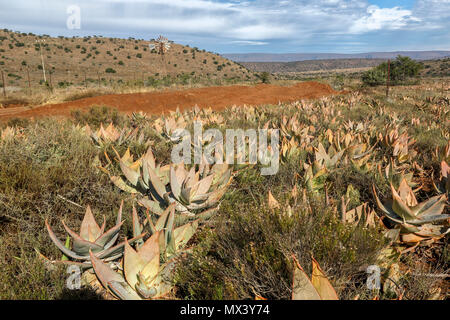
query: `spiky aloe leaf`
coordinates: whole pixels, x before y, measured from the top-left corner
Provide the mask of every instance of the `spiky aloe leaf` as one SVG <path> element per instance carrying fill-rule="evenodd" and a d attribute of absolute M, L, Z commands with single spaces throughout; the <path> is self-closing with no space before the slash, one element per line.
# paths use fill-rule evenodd
<path fill-rule="evenodd" d="M 407 221 L 416 219 L 416 217 L 411 210 L 403 200 L 398 194 L 394 187 L 391 184 L 392 198 L 393 196 L 392 208 L 397 215 L 399 216 L 403 219 Z"/>
<path fill-rule="evenodd" d="M 198 227 L 198 220 L 197 220 L 193 222 L 182 226 L 175 229 L 173 233 L 173 237 L 175 240 L 175 250 L 179 250 L 185 247 L 186 245 L 195 233 Z"/>
<path fill-rule="evenodd" d="M 130 186 L 121 178 L 117 176 L 111 176 L 110 178 L 113 183 L 117 187 L 121 190 L 128 193 L 133 194 L 138 194 L 140 193 L 137 189 Z"/>
<path fill-rule="evenodd" d="M 170 185 L 172 193 L 177 200 L 180 201 L 181 191 L 182 189 L 180 181 L 178 179 L 177 173 L 174 167 L 175 166 L 171 166 L 170 173 Z"/>
<path fill-rule="evenodd" d="M 382 210 L 386 217 L 395 222 L 400 224 L 403 223 L 402 219 L 396 214 L 392 208 L 392 201 L 388 201 L 385 206 L 380 200 L 376 192 L 375 186 L 374 185 L 372 186 L 373 190 L 373 191 L 378 207 Z"/>
<path fill-rule="evenodd" d="M 94 270 L 96 275 L 103 287 L 108 289 L 118 298 L 124 300 L 140 300 L 140 298 L 125 281 L 122 275 L 114 271 L 106 264 L 99 259 L 94 255 L 90 253 L 92 264 Z"/>
<path fill-rule="evenodd" d="M 148 199 L 148 197 L 144 197 L 139 200 L 138 201 L 139 204 L 145 207 L 145 208 L 158 215 L 161 215 L 164 211 L 163 206 L 162 208 L 161 203 L 153 200 Z"/>
<path fill-rule="evenodd" d="M 122 160 L 120 160 L 119 163 L 121 169 L 123 173 L 127 179 L 132 185 L 133 186 L 137 186 L 139 178 L 140 178 L 140 161 L 138 161 L 130 165 L 126 163 Z"/>
<path fill-rule="evenodd" d="M 112 243 L 114 243 L 117 239 L 121 228 L 124 222 L 125 221 L 122 221 L 114 227 L 110 229 L 99 237 L 99 238 L 95 240 L 95 244 L 96 244 L 104 248 L 107 247 L 107 244 Z"/>
<path fill-rule="evenodd" d="M 292 291 L 292 300 L 322 300 L 319 294 L 306 274 L 303 269 L 298 262 L 294 258 L 294 269 Z"/>
<path fill-rule="evenodd" d="M 154 190 L 161 199 L 163 199 L 166 192 L 166 188 L 165 186 L 153 169 L 149 168 L 148 167 L 149 178 L 152 186 Z"/>
<path fill-rule="evenodd" d="M 46 218 L 45 222 L 47 230 L 49 234 L 50 238 L 57 247 L 67 256 L 74 259 L 85 260 L 86 256 L 79 255 L 73 251 L 65 247 L 65 246 L 56 236 L 50 226 L 47 219 Z"/>
<path fill-rule="evenodd" d="M 437 215 L 441 215 L 445 208 L 446 204 L 446 198 L 443 194 L 442 196 L 437 196 L 433 197 L 428 200 L 423 202 L 412 208 L 411 209 L 414 214 L 418 217 L 424 218 L 422 217 Z"/>
<path fill-rule="evenodd" d="M 139 272 L 143 269 L 147 262 L 129 245 L 127 240 L 125 240 L 123 265 L 124 269 L 124 274 L 126 282 L 133 288 L 135 287 L 138 282 L 137 276 Z"/>
<path fill-rule="evenodd" d="M 321 300 L 339 300 L 339 299 L 335 290 L 329 281 L 325 274 L 320 267 L 317 261 L 312 257 L 312 266 L 313 264 L 312 272 L 312 276 L 311 281 L 314 287 L 317 291 L 321 298 Z"/>
<path fill-rule="evenodd" d="M 105 219 L 104 221 L 102 229 L 97 223 L 92 213 L 92 211 L 89 205 L 88 204 L 80 229 L 80 237 L 84 239 L 92 242 L 96 240 L 102 233 L 103 229 L 104 231 Z"/>
<path fill-rule="evenodd" d="M 110 281 L 115 281 L 124 282 L 124 278 L 118 273 L 112 270 L 111 268 L 95 255 L 91 252 L 90 251 L 90 256 L 93 268 L 99 280 L 104 287 L 107 288 Z"/>

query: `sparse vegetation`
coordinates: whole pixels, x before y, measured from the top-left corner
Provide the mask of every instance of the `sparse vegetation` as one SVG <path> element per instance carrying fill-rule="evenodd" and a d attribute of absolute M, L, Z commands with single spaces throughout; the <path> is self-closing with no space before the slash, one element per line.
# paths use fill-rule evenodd
<path fill-rule="evenodd" d="M 40 36 L 0 30 L 0 44 L 7 91 L 0 101 L 0 299 L 247 299 L 290 299 L 305 296 L 305 286 L 295 286 L 299 272 L 311 282 L 317 297 L 324 298 L 313 284 L 318 269 L 332 289 L 331 299 L 448 299 L 448 280 L 440 276 L 449 271 L 450 210 L 449 206 L 450 144 L 448 78 L 438 78 L 447 73 L 448 60 L 419 63 L 401 56 L 391 63 L 391 91 L 388 99 L 384 92 L 387 64 L 345 73 L 324 71 L 332 62 L 316 61 L 308 66 L 323 65 L 319 73 L 294 74 L 251 71 L 218 55 L 158 38 L 153 49 L 145 40 L 94 37 L 76 38 Z M 180 140 L 180 129 L 192 131 L 194 120 L 225 133 L 227 129 L 279 129 L 279 172 L 270 176 L 261 175 L 262 164 L 172 164 L 171 151 Z M 262 94 L 275 95 L 286 84 L 292 92 L 308 87 L 307 100 L 285 103 L 271 100 L 271 105 L 201 109 L 197 107 L 170 112 L 158 106 L 156 115 L 136 111 L 125 114 L 101 102 L 100 95 L 115 93 L 141 93 L 163 88 L 262 83 L 268 84 L 240 88 L 248 100 L 255 88 L 265 90 Z M 210 90 L 218 90 L 223 101 L 225 91 L 237 92 L 237 87 L 155 93 L 173 98 L 180 94 L 194 106 L 197 97 Z M 83 288 L 76 291 L 66 289 L 67 264 L 83 265 Z M 32 108 L 45 103 L 69 102 L 92 97 L 73 103 L 58 117 L 33 118 L 29 115 L 63 109 L 60 105 Z M 381 267 L 381 289 L 369 290 L 366 285 L 368 265 Z M 45 38 L 45 75 L 38 52 L 25 56 L 36 38 Z M 313 78 L 316 82 L 296 83 L 304 78 Z M 103 214 L 105 227 L 96 225 Z M 305 67 L 305 63 L 295 63 L 287 67 Z M 340 65 L 358 65 L 353 60 Z"/>
<path fill-rule="evenodd" d="M 269 128 L 279 128 L 281 137 L 280 171 L 275 176 L 260 176 L 258 166 L 238 166 L 233 168 L 233 178 L 210 220 L 204 224 L 202 209 L 193 212 L 203 219 L 188 242 L 193 250 L 170 276 L 176 289 L 168 297 L 183 299 L 254 299 L 256 295 L 271 299 L 290 299 L 292 292 L 292 254 L 310 275 L 311 255 L 318 261 L 341 299 L 391 299 L 396 298 L 411 299 L 446 298 L 445 286 L 439 281 L 425 281 L 416 275 L 424 271 L 435 274 L 448 271 L 448 235 L 406 229 L 388 219 L 383 208 L 392 196 L 391 183 L 405 202 L 412 200 L 411 191 L 418 203 L 440 198 L 439 212 L 444 219 L 449 209 L 444 200 L 448 178 L 443 163 L 449 160 L 449 128 L 444 122 L 450 106 L 439 82 L 429 82 L 421 86 L 393 87 L 389 101 L 384 98 L 383 88 L 366 88 L 364 92 L 280 105 L 228 109 L 222 112 L 204 111 L 177 113 L 165 117 L 140 114 L 125 116 L 108 107 L 94 107 L 87 112 L 73 111 L 71 119 L 13 120 L 1 126 L 0 155 L 0 217 L 1 221 L 0 250 L 1 278 L 0 297 L 38 299 L 79 298 L 86 299 L 112 298 L 104 290 L 94 291 L 88 285 L 81 291 L 70 292 L 64 288 L 65 268 L 49 265 L 34 249 L 51 259 L 60 259 L 62 254 L 51 242 L 43 223 L 46 218 L 60 239 L 63 233 L 58 221 L 63 217 L 69 227 L 79 227 L 88 203 L 97 218 L 104 213 L 108 220 L 114 219 L 121 201 L 124 200 L 123 215 L 129 215 L 135 204 L 139 219 L 144 219 L 146 202 L 141 199 L 153 191 L 149 184 L 143 194 L 129 194 L 130 189 L 110 177 L 121 177 L 128 187 L 135 188 L 130 171 L 133 160 L 143 157 L 151 163 L 148 145 L 156 162 L 155 171 L 162 179 L 170 162 L 170 142 L 177 127 L 190 127 L 194 118 L 208 121 L 221 130 L 229 128 L 258 128 L 268 124 Z M 367 290 L 365 268 L 372 264 L 380 264 L 383 274 L 392 274 L 398 268 L 409 271 L 396 276 L 397 287 L 384 280 L 380 291 Z M 128 216 L 118 239 L 136 237 L 136 229 Z M 162 209 L 171 210 L 170 201 L 174 187 L 166 185 L 166 197 L 157 198 Z M 402 214 L 408 204 L 393 208 L 396 215 Z M 442 228 L 448 228 L 448 220 L 435 221 Z M 183 207 L 177 207 L 173 214 L 184 215 Z M 192 213 L 189 200 L 182 204 Z M 151 205 L 149 214 L 155 213 L 156 207 Z M 343 79 L 343 88 L 351 85 Z M 405 183 L 414 188 L 407 192 Z M 183 196 L 190 199 L 185 189 Z"/>

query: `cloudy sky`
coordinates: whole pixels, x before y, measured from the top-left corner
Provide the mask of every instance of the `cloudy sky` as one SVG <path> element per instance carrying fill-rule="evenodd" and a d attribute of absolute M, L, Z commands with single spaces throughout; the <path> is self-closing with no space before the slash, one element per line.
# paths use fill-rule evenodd
<path fill-rule="evenodd" d="M 0 27 L 23 32 L 42 34 L 71 36 L 100 35 L 127 38 L 150 39 L 162 34 L 177 42 L 221 53 L 268 52 L 274 53 L 317 52 L 352 53 L 374 51 L 418 50 L 450 50 L 450 0 L 252 0 L 69 0 L 0 0 Z M 68 19 L 70 27 L 76 26 L 76 11 L 69 10 L 75 5 L 80 9 L 80 29 L 68 28 Z"/>

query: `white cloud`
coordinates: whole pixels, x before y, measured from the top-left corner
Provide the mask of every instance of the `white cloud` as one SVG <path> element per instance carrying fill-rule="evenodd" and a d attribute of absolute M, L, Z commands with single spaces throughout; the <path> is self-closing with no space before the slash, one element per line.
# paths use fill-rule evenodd
<path fill-rule="evenodd" d="M 377 6 L 372 5 L 367 8 L 367 15 L 360 18 L 354 22 L 349 31 L 352 33 L 363 33 L 372 31 L 383 30 L 381 29 L 390 30 L 394 30 L 403 28 L 407 26 L 411 23 L 420 21 L 420 19 L 414 17 L 412 11 L 402 9 L 398 7 L 390 8 L 380 8 Z"/>
<path fill-rule="evenodd" d="M 232 41 L 229 43 L 233 44 L 242 45 L 259 46 L 267 45 L 271 44 L 269 42 L 257 41 L 248 41 L 240 40 L 238 41 Z"/>
<path fill-rule="evenodd" d="M 450 28 L 450 0 L 417 0 L 416 5 L 410 10 L 392 5 L 391 9 L 372 6 L 366 0 L 194 0 L 34 0 L 0 0 L 0 27 L 6 27 L 26 32 L 45 33 L 56 35 L 74 35 L 74 31 L 66 30 L 66 6 L 76 3 L 82 8 L 82 30 L 75 34 L 95 34 L 133 36 L 149 38 L 162 34 L 175 39 L 196 39 L 196 46 L 235 43 L 244 46 L 262 45 L 268 43 L 284 44 L 286 49 L 291 50 L 290 45 L 298 47 L 309 45 L 314 47 L 343 43 L 367 41 L 368 36 L 372 37 L 377 32 L 381 34 L 400 32 L 434 32 L 438 30 L 440 35 Z M 448 35 L 436 37 L 435 42 L 448 40 Z"/>
<path fill-rule="evenodd" d="M 450 20 L 450 0 L 417 0 L 414 8 L 414 12 L 416 16 L 423 18 L 425 26 L 439 28 L 449 28 Z"/>

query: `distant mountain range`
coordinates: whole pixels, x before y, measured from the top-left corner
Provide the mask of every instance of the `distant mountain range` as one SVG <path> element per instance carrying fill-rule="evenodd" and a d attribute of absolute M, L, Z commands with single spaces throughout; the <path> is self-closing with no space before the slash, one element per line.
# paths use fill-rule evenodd
<path fill-rule="evenodd" d="M 341 59 L 395 59 L 398 55 L 407 56 L 416 60 L 424 60 L 439 59 L 450 56 L 450 51 L 398 51 L 394 52 L 376 52 L 353 54 L 318 53 L 290 53 L 282 54 L 260 53 L 234 54 L 222 54 L 222 56 L 236 62 L 290 62 L 312 60 Z"/>

